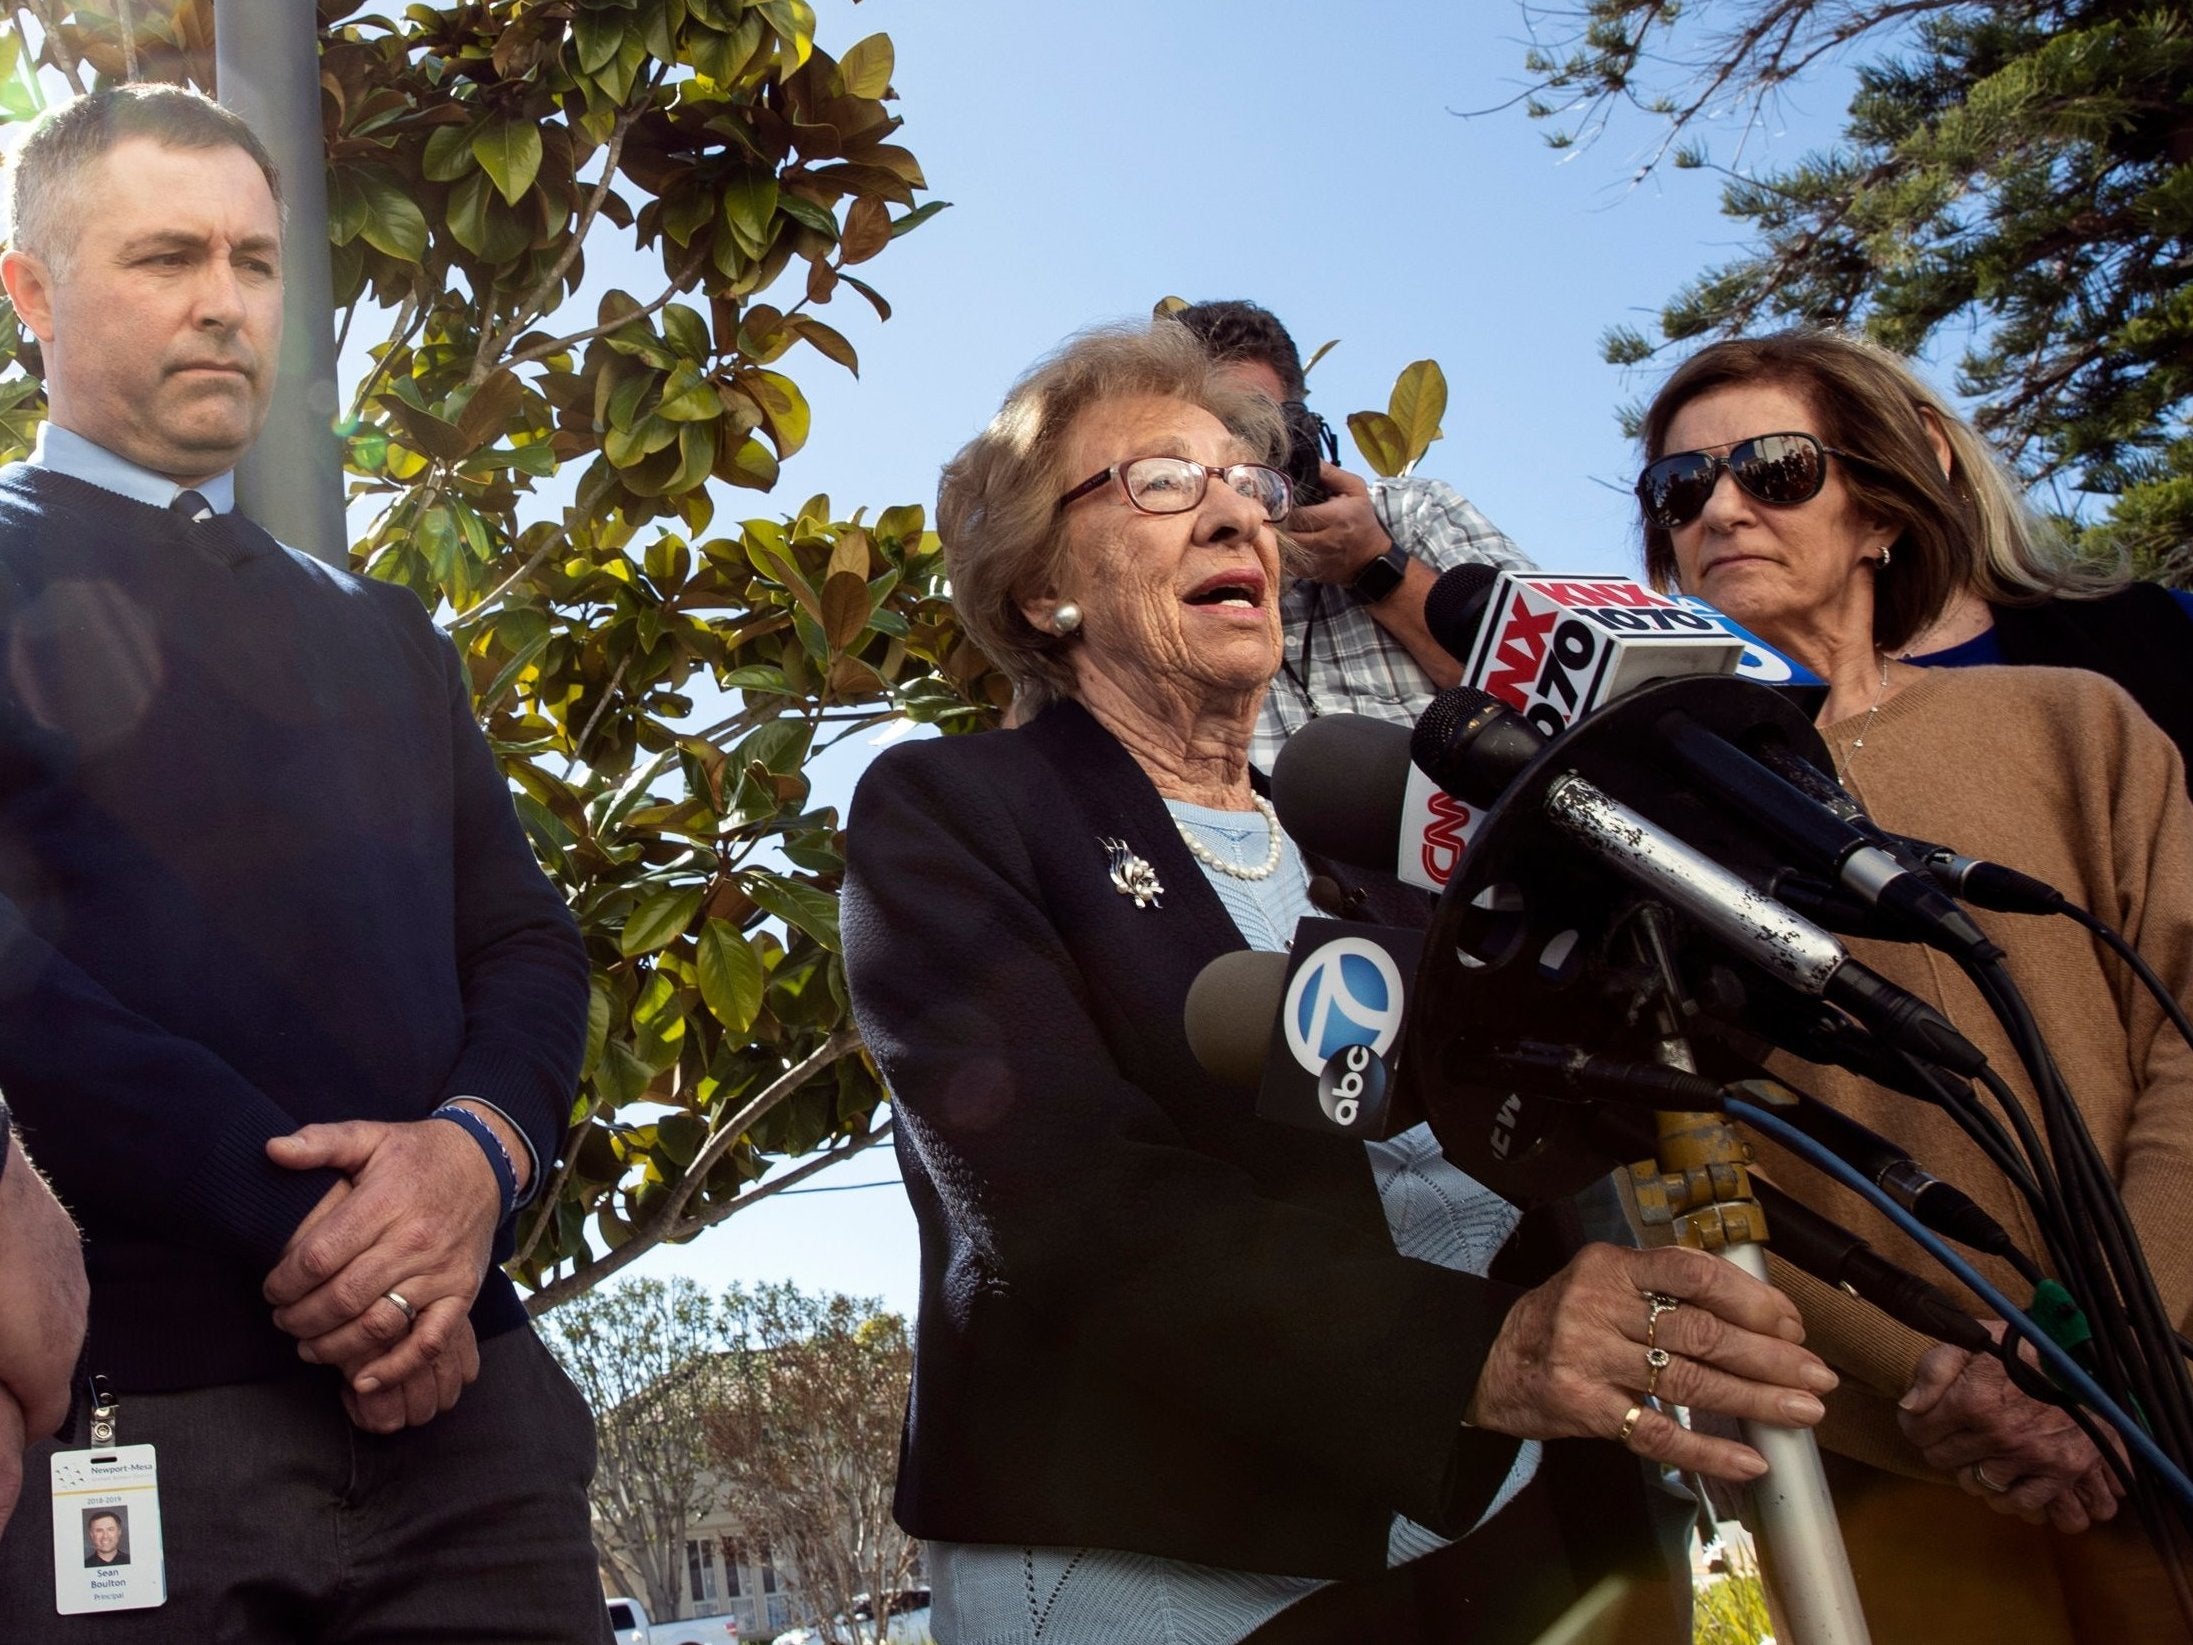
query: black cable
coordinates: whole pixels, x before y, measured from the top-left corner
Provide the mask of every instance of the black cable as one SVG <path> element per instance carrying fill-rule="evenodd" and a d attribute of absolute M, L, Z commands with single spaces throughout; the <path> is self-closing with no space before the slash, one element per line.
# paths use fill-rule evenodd
<path fill-rule="evenodd" d="M 2193 1046 L 2193 1018 L 2173 995 L 2166 983 L 2130 942 L 2090 911 L 2066 900 L 2060 911 L 2095 935 L 2123 960 L 2154 997 L 2189 1046 Z"/>
<path fill-rule="evenodd" d="M 2150 1429 L 2181 1465 L 2193 1454 L 2193 1382 L 2186 1377 L 2184 1357 L 2177 1351 L 2174 1323 L 2164 1314 L 2143 1249 L 2085 1122 L 2025 1002 L 1999 960 L 1969 968 L 1972 975 L 2009 1033 L 2039 1097 L 2074 1209 L 2085 1212 L 2084 1225 L 2097 1239 L 2113 1286 L 2095 1292 L 2088 1315 L 2100 1341 L 2111 1341 L 2120 1323 L 2130 1331 L 2119 1358 L 2131 1380 L 2125 1385 L 2139 1403 Z M 2092 1311 L 2092 1302 L 2107 1303 L 2113 1290 L 2124 1314 Z"/>

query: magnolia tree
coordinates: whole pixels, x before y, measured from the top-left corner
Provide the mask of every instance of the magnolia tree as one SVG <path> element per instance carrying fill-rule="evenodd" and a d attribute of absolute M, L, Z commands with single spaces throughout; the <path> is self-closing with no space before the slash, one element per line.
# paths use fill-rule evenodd
<path fill-rule="evenodd" d="M 854 347 L 821 313 L 848 300 L 890 315 L 867 265 L 936 211 L 917 160 L 895 137 L 892 44 L 883 34 L 823 50 L 807 0 L 470 0 L 378 16 L 323 2 L 321 76 L 338 324 L 348 358 L 369 357 L 344 421 L 357 568 L 414 589 L 455 639 L 533 844 L 579 920 L 593 968 L 586 1061 L 560 1166 L 521 1224 L 514 1268 L 538 1311 L 575 1295 L 659 1242 L 681 1240 L 879 1136 L 880 1086 L 850 1025 L 837 926 L 839 819 L 811 802 L 806 763 L 829 742 L 898 715 L 959 730 L 983 722 L 1006 693 L 943 599 L 939 545 L 917 504 L 847 511 L 821 496 L 757 519 L 732 517 L 737 493 L 769 491 L 810 430 L 797 372 L 858 368 Z M 0 10 L 0 115 L 20 119 L 56 90 L 136 78 L 213 85 L 211 0 Z M 44 409 L 35 350 L 8 312 L 0 320 L 0 457 L 26 450 Z M 650 273 L 571 311 L 589 267 L 612 256 Z"/>

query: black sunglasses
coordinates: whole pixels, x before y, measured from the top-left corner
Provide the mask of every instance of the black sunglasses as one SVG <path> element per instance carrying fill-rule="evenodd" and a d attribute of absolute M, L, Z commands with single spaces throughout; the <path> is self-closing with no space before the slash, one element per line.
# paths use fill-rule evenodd
<path fill-rule="evenodd" d="M 1825 484 L 1828 455 L 1854 462 L 1866 461 L 1826 445 L 1810 433 L 1786 432 L 1755 436 L 1732 445 L 1725 456 L 1702 450 L 1671 454 L 1646 465 L 1634 488 L 1647 521 L 1669 531 L 1688 524 L 1702 513 L 1724 469 L 1750 497 L 1771 506 L 1796 506 L 1817 496 Z"/>

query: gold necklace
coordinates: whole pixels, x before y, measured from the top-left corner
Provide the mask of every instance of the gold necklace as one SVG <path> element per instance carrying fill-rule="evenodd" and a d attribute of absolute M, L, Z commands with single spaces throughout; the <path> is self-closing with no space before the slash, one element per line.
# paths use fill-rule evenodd
<path fill-rule="evenodd" d="M 1889 679 L 1890 660 L 1885 652 L 1877 651 L 1881 672 L 1876 694 L 1857 735 L 1851 743 L 1843 762 L 1846 779 L 1853 762 L 1856 752 L 1865 746 L 1865 737 L 1879 712 Z"/>

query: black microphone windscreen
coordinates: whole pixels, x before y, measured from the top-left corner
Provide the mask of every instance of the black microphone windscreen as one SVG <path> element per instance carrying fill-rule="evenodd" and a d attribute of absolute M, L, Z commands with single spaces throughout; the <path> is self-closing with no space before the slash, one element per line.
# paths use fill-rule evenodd
<path fill-rule="evenodd" d="M 1493 694 L 1468 685 L 1458 685 L 1438 693 L 1420 716 L 1411 736 L 1410 750 L 1413 763 L 1445 791 L 1478 806 L 1491 807 L 1516 775 L 1543 746 L 1546 738 Z"/>
<path fill-rule="evenodd" d="M 1305 850 L 1355 866 L 1394 873 L 1410 771 L 1410 728 L 1349 713 L 1315 718 L 1292 735 L 1280 751 L 1272 772 L 1272 798 L 1286 832 Z"/>
<path fill-rule="evenodd" d="M 1205 1071 L 1225 1085 L 1252 1090 L 1260 1084 L 1273 1026 L 1284 1000 L 1288 957 L 1285 952 L 1244 950 L 1223 954 L 1206 965 L 1191 986 L 1184 1007 L 1184 1023 L 1191 1050 Z"/>
<path fill-rule="evenodd" d="M 1457 661 L 1466 663 L 1483 624 L 1491 591 L 1501 572 L 1488 564 L 1472 563 L 1451 568 L 1439 576 L 1425 596 L 1424 621 L 1432 638 Z"/>

